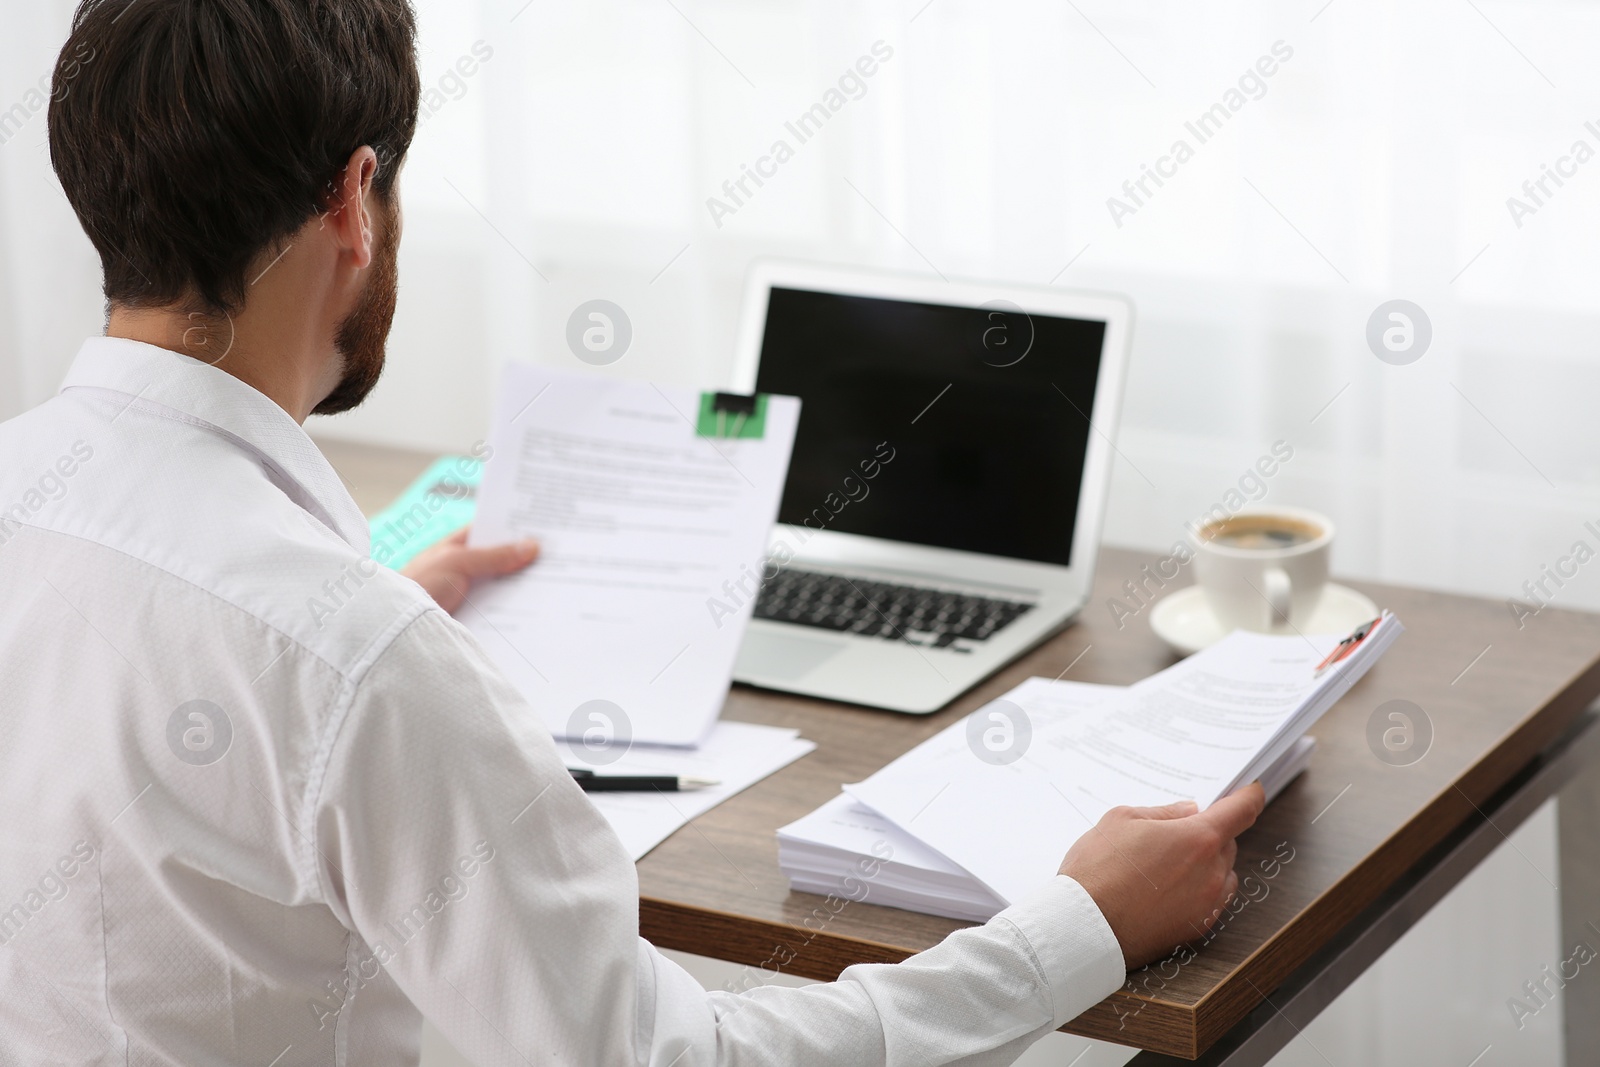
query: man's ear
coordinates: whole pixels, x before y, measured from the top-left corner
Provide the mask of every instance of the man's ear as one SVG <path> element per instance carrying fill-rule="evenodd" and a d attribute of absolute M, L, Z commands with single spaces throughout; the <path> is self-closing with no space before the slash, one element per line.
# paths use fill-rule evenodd
<path fill-rule="evenodd" d="M 370 146 L 362 146 L 354 151 L 345 165 L 333 178 L 324 207 L 322 226 L 332 231 L 335 241 L 350 254 L 352 265 L 357 269 L 364 269 L 371 263 L 375 238 L 373 220 L 369 202 L 379 165 L 378 157 Z"/>

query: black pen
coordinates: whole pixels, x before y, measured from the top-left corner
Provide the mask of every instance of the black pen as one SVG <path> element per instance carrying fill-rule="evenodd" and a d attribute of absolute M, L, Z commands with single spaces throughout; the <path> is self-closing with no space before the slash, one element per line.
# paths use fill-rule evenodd
<path fill-rule="evenodd" d="M 598 775 L 590 769 L 567 768 L 570 774 L 583 790 L 589 792 L 612 791 L 654 791 L 673 792 L 688 791 L 720 785 L 718 780 L 690 776 L 668 775 Z"/>

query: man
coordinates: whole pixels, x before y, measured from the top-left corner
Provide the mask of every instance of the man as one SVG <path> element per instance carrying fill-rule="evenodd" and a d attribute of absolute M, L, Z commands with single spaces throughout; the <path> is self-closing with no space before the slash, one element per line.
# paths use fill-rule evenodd
<path fill-rule="evenodd" d="M 50 151 L 67 197 L 103 260 L 107 335 L 87 341 L 56 398 L 0 427 L 0 808 L 0 1064 L 415 1064 L 423 1013 L 477 1064 L 999 1064 L 1113 991 L 1133 968 L 1200 934 L 1234 888 L 1234 839 L 1261 810 L 1257 786 L 1197 814 L 1191 806 L 1114 812 L 1067 854 L 1058 877 L 1030 899 L 899 966 L 857 966 L 833 984 L 710 994 L 638 937 L 636 871 L 603 820 L 569 778 L 536 715 L 446 611 L 473 576 L 527 565 L 530 545 L 475 553 L 451 543 L 420 559 L 409 580 L 368 560 L 367 525 L 300 423 L 310 414 L 353 408 L 377 382 L 396 296 L 397 176 L 415 125 L 419 89 L 407 0 L 85 0 L 62 56 L 94 55 L 50 107 Z"/>

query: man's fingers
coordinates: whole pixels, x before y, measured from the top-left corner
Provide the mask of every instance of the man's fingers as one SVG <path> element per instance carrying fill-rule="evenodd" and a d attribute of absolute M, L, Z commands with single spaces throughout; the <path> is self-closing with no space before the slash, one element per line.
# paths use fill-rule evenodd
<path fill-rule="evenodd" d="M 1192 800 L 1184 800 L 1165 805 L 1150 807 L 1136 807 L 1129 810 L 1137 817 L 1158 820 L 1164 820 L 1184 818 L 1196 814 L 1198 810 L 1197 804 Z"/>
<path fill-rule="evenodd" d="M 1227 914 L 1227 908 L 1237 892 L 1240 882 L 1237 873 L 1230 869 L 1226 875 L 1219 894 L 1208 911 L 1196 924 L 1191 921 L 1190 926 L 1202 933 L 1209 931 Z"/>
<path fill-rule="evenodd" d="M 1265 807 L 1265 794 L 1259 782 L 1254 782 L 1234 793 L 1215 802 L 1199 816 L 1208 820 L 1230 839 L 1236 837 L 1255 822 Z"/>
<path fill-rule="evenodd" d="M 459 558 L 460 567 L 471 577 L 482 577 L 503 575 L 521 569 L 533 561 L 539 550 L 538 542 L 530 539 L 519 542 L 509 543 L 483 548 L 465 550 Z"/>
<path fill-rule="evenodd" d="M 1230 870 L 1225 880 L 1220 904 L 1223 908 L 1229 903 L 1237 892 L 1240 882 L 1237 872 Z"/>

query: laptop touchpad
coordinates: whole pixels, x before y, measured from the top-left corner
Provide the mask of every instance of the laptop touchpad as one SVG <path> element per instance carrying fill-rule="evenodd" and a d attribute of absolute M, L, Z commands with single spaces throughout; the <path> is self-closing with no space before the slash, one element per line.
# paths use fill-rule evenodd
<path fill-rule="evenodd" d="M 737 661 L 736 673 L 754 676 L 796 681 L 848 647 L 848 642 L 825 640 L 786 634 L 776 634 L 762 630 L 753 630 L 746 633 Z"/>

